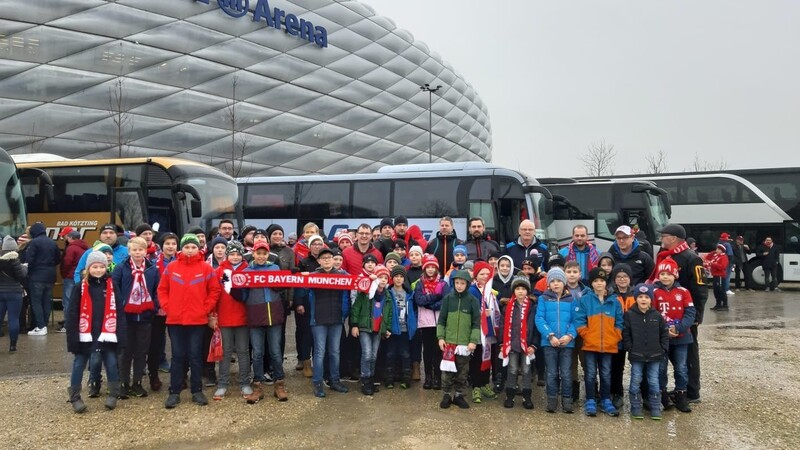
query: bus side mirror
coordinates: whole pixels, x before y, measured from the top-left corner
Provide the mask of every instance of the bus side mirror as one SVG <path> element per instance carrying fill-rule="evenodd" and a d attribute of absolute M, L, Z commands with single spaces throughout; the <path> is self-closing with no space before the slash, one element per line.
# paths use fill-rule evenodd
<path fill-rule="evenodd" d="M 202 216 L 202 205 L 200 200 L 196 199 L 192 199 L 190 202 L 191 213 L 192 217 L 198 218 Z"/>
<path fill-rule="evenodd" d="M 554 204 L 553 199 L 546 199 L 548 198 L 544 199 L 544 213 L 547 215 L 552 215 L 554 210 Z"/>

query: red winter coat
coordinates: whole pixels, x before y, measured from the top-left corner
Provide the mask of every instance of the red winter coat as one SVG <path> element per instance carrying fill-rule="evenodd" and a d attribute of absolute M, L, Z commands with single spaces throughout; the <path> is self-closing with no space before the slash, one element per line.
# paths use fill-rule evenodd
<path fill-rule="evenodd" d="M 80 259 L 88 248 L 86 242 L 80 239 L 75 239 L 70 242 L 65 249 L 65 253 L 60 265 L 60 270 L 62 278 L 73 278 L 75 270 Z"/>
<path fill-rule="evenodd" d="M 170 264 L 165 270 L 158 287 L 158 297 L 162 308 L 167 314 L 166 324 L 171 325 L 208 325 L 208 315 L 214 310 L 221 291 L 220 283 L 211 266 L 204 261 L 203 256 L 199 254 L 191 257 L 179 253 L 178 259 Z"/>
<path fill-rule="evenodd" d="M 728 273 L 728 257 L 725 253 L 720 254 L 716 252 L 708 253 L 704 258 L 704 265 L 710 270 L 712 277 L 726 277 Z"/>
<path fill-rule="evenodd" d="M 383 254 L 370 243 L 367 251 L 363 253 L 359 251 L 357 244 L 344 250 L 343 255 L 343 261 L 341 269 L 351 275 L 359 275 L 362 271 L 363 256 L 366 254 L 373 254 L 376 258 L 379 264 L 383 264 Z"/>
<path fill-rule="evenodd" d="M 219 299 L 216 306 L 216 310 L 218 315 L 218 326 L 223 327 L 238 327 L 247 326 L 247 313 L 245 303 L 235 299 L 223 289 L 221 289 Z M 219 281 L 223 276 L 224 270 L 230 270 L 234 273 L 238 273 L 244 271 L 248 266 L 247 262 L 243 260 L 239 267 L 234 269 L 231 263 L 226 260 L 216 270 L 215 278 Z"/>

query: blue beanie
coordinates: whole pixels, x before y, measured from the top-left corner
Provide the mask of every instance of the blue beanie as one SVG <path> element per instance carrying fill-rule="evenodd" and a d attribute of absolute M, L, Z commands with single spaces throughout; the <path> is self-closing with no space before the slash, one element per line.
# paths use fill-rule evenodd
<path fill-rule="evenodd" d="M 453 254 L 455 255 L 460 253 L 466 256 L 467 254 L 467 250 L 465 246 L 463 245 L 458 245 L 454 247 Z"/>
<path fill-rule="evenodd" d="M 564 270 L 559 267 L 555 267 L 550 269 L 547 273 L 547 280 L 548 286 L 554 280 L 558 280 L 565 284 L 567 283 L 567 278 Z"/>
<path fill-rule="evenodd" d="M 653 285 L 641 283 L 634 288 L 634 292 L 636 297 L 641 294 L 646 294 L 652 301 L 654 298 L 654 289 Z"/>

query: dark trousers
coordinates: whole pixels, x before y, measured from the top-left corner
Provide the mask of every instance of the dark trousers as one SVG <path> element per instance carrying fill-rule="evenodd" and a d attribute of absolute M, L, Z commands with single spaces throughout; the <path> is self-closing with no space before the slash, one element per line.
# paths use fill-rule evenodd
<path fill-rule="evenodd" d="M 435 379 L 441 379 L 441 372 L 440 368 L 442 356 L 442 352 L 438 345 L 438 341 L 436 335 L 436 327 L 419 328 L 415 337 L 420 336 L 423 348 L 422 354 L 426 380 L 432 377 Z"/>
<path fill-rule="evenodd" d="M 456 395 L 461 395 L 466 387 L 468 374 L 470 369 L 470 361 L 476 357 L 474 352 L 473 356 L 467 356 L 455 355 L 455 361 L 457 372 L 442 372 L 442 389 L 445 394 L 450 394 L 455 390 Z M 480 359 L 479 355 L 477 358 Z"/>
<path fill-rule="evenodd" d="M 469 383 L 473 388 L 485 386 L 490 383 L 490 377 L 491 373 L 490 370 L 483 371 L 481 370 L 482 360 L 483 345 L 478 344 L 471 358 L 469 368 Z M 494 358 L 498 357 L 492 351 Z"/>
<path fill-rule="evenodd" d="M 611 384 L 610 391 L 612 395 L 624 395 L 623 378 L 624 370 L 626 363 L 626 357 L 627 353 L 623 350 L 620 350 L 617 354 L 612 354 L 611 371 Z"/>
<path fill-rule="evenodd" d="M 31 306 L 35 327 L 42 328 L 46 327 L 50 316 L 52 304 L 52 299 L 53 283 L 39 282 L 30 281 L 29 284 L 29 290 Z"/>
<path fill-rule="evenodd" d="M 122 382 L 127 385 L 131 385 L 131 366 L 133 366 L 133 383 L 140 383 L 144 373 L 147 355 L 150 345 L 152 331 L 150 322 L 127 322 L 127 346 L 124 348 L 120 366 L 120 378 Z"/>
<path fill-rule="evenodd" d="M 422 338 L 421 334 L 418 329 L 413 338 L 411 342 L 411 358 L 412 362 L 420 363 L 422 360 Z"/>
<path fill-rule="evenodd" d="M 714 307 L 728 307 L 728 302 L 727 293 L 724 287 L 724 277 L 715 276 L 713 279 L 713 291 L 715 298 L 716 303 Z"/>
<path fill-rule="evenodd" d="M 745 265 L 742 263 L 734 263 L 734 277 L 735 289 L 741 289 L 741 283 L 744 279 L 744 273 Z"/>
<path fill-rule="evenodd" d="M 179 394 L 186 371 L 187 360 L 190 370 L 190 387 L 192 393 L 202 392 L 203 353 L 203 338 L 205 330 L 210 328 L 205 325 L 168 325 L 172 354 L 170 373 L 170 393 Z"/>
<path fill-rule="evenodd" d="M 688 372 L 688 376 L 687 395 L 689 399 L 693 399 L 700 398 L 701 378 L 700 362 L 698 340 L 698 325 L 693 325 L 690 329 L 694 341 L 688 345 L 688 349 L 686 361 Z"/>
<path fill-rule="evenodd" d="M 399 366 L 403 381 L 410 381 L 411 371 L 411 351 L 410 353 L 411 342 L 407 332 L 391 335 L 387 340 L 386 369 L 386 382 L 392 382 L 396 377 L 396 367 Z"/>
<path fill-rule="evenodd" d="M 778 268 L 777 264 L 771 267 L 767 268 L 762 266 L 764 272 L 765 282 L 765 288 L 772 291 L 777 287 L 778 283 Z"/>
<path fill-rule="evenodd" d="M 151 323 L 151 335 L 150 344 L 147 357 L 147 368 L 150 376 L 157 376 L 159 366 L 166 339 L 166 316 L 154 316 Z"/>
<path fill-rule="evenodd" d="M 303 361 L 310 360 L 313 343 L 310 321 L 310 316 L 308 311 L 304 314 L 294 314 L 296 325 L 295 335 L 296 347 L 299 361 Z"/>

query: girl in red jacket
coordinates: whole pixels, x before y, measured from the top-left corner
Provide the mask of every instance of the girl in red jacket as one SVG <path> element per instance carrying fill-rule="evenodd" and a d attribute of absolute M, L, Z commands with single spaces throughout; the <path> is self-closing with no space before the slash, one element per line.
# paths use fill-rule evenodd
<path fill-rule="evenodd" d="M 704 258 L 704 266 L 710 271 L 713 278 L 713 290 L 716 302 L 715 306 L 710 310 L 719 311 L 728 311 L 728 302 L 726 290 L 723 288 L 725 279 L 728 274 L 728 258 L 726 254 L 726 247 L 722 244 L 718 244 L 715 251 L 707 254 Z"/>
<path fill-rule="evenodd" d="M 192 401 L 202 406 L 207 405 L 208 401 L 202 391 L 203 349 L 203 335 L 206 326 L 216 327 L 216 323 L 209 324 L 209 316 L 215 308 L 221 289 L 219 281 L 210 265 L 205 262 L 200 250 L 200 242 L 196 234 L 186 233 L 181 240 L 181 253 L 165 270 L 158 287 L 158 296 L 162 309 L 166 312 L 172 352 L 169 395 L 164 406 L 169 409 L 176 407 L 180 400 L 181 387 L 186 371 L 186 360 L 191 368 L 191 383 Z"/>

